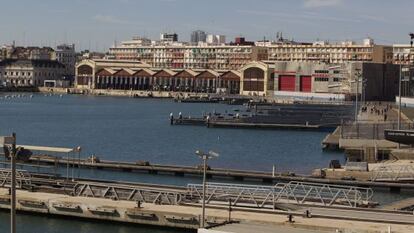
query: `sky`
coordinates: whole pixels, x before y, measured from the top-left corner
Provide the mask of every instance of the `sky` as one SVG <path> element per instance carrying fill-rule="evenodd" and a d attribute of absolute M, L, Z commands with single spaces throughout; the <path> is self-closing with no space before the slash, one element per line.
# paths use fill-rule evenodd
<path fill-rule="evenodd" d="M 0 44 L 11 44 L 14 40 L 17 45 L 52 46 L 61 43 L 76 43 L 77 50 L 86 49 L 97 51 L 105 51 L 116 42 L 130 39 L 134 36 L 143 36 L 153 39 L 158 39 L 161 32 L 177 32 L 181 41 L 189 41 L 192 30 L 203 30 L 209 33 L 226 35 L 228 42 L 237 36 L 244 36 L 248 40 L 275 39 L 277 31 L 282 31 L 285 38 L 301 41 L 328 40 L 333 42 L 345 40 L 353 40 L 360 42 L 367 37 L 373 38 L 377 44 L 409 43 L 408 33 L 414 31 L 414 0 L 409 0 L 0 0 Z"/>

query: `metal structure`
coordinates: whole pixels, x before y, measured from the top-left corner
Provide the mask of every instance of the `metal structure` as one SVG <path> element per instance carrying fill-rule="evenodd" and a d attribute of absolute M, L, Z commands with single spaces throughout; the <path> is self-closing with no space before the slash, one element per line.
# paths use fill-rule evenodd
<path fill-rule="evenodd" d="M 170 190 L 158 188 L 142 187 L 137 186 L 119 185 L 101 183 L 83 182 L 78 182 L 75 186 L 73 190 L 73 195 L 78 196 L 105 198 L 116 200 L 141 201 L 139 202 L 148 203 L 159 204 L 176 205 L 181 203 L 185 197 L 185 192 L 181 192 L 177 190 Z"/>
<path fill-rule="evenodd" d="M 29 187 L 32 185 L 31 182 L 31 177 L 30 173 L 24 170 L 16 170 L 16 187 L 18 188 L 22 188 Z M 0 187 L 10 187 L 11 185 L 12 177 L 12 173 L 11 169 L 0 169 Z"/>
<path fill-rule="evenodd" d="M 414 179 L 414 165 L 412 164 L 395 164 L 390 165 L 388 164 L 386 165 L 378 166 L 372 169 L 371 172 L 371 181 L 413 181 Z"/>
<path fill-rule="evenodd" d="M 209 159 L 216 158 L 220 155 L 218 153 L 211 151 L 208 152 L 208 154 L 198 150 L 195 152 L 197 156 L 199 156 L 203 161 L 203 174 L 202 193 L 202 212 L 200 228 L 204 228 L 205 224 L 205 215 L 206 193 L 206 182 L 207 164 L 207 160 Z"/>
<path fill-rule="evenodd" d="M 18 154 L 20 150 L 16 148 L 16 133 L 12 133 L 12 136 L 6 137 L 0 137 L 1 138 L 0 143 L 3 147 L 4 149 L 8 148 L 6 149 L 10 151 L 10 162 L 11 166 L 10 173 L 10 179 L 7 178 L 9 177 L 7 173 L 6 172 L 5 183 L 9 180 L 10 180 L 10 231 L 11 233 L 15 233 L 16 231 L 16 174 L 16 159 Z"/>
<path fill-rule="evenodd" d="M 335 205 L 353 207 L 370 204 L 373 194 L 372 189 L 349 186 L 342 186 L 300 182 L 291 182 L 287 183 L 279 183 L 274 186 L 263 186 L 216 183 L 207 183 L 206 199 L 207 203 L 214 201 L 231 201 L 233 206 L 240 205 L 247 205 L 262 208 L 272 206 L 274 209 L 278 203 L 315 204 L 325 206 L 331 206 Z M 189 184 L 188 189 L 189 195 L 193 198 L 201 198 L 202 192 L 201 193 L 202 186 L 199 184 Z"/>

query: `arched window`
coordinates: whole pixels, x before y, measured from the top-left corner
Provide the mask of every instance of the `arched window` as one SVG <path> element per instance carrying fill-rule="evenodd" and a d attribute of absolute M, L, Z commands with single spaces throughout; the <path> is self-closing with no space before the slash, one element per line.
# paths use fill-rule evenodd
<path fill-rule="evenodd" d="M 264 76 L 265 72 L 261 69 L 256 67 L 252 67 L 245 70 L 244 69 L 243 78 L 243 90 L 246 91 L 264 91 Z"/>

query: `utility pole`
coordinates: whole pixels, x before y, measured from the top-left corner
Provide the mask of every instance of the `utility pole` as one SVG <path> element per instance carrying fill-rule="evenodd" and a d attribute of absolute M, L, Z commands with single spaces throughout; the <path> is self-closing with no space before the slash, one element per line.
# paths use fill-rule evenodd
<path fill-rule="evenodd" d="M 398 130 L 402 129 L 401 128 L 401 89 L 402 73 L 402 66 L 400 63 L 399 76 L 399 99 L 398 116 Z"/>
<path fill-rule="evenodd" d="M 361 73 L 360 75 L 360 71 L 358 68 L 356 71 L 356 76 L 357 76 L 355 81 L 356 85 L 355 98 L 355 122 L 357 125 L 358 121 L 358 110 L 359 112 L 358 103 L 359 87 L 359 81 L 360 77 Z"/>
<path fill-rule="evenodd" d="M 15 162 L 17 150 L 16 147 L 16 135 L 14 132 L 12 135 L 12 143 L 10 156 L 11 160 L 11 194 L 10 192 L 11 198 L 11 210 L 10 215 L 11 213 L 10 223 L 11 233 L 15 233 L 16 231 L 16 160 Z"/>
<path fill-rule="evenodd" d="M 11 233 L 15 233 L 16 231 L 16 160 L 16 156 L 18 153 L 16 146 L 16 134 L 14 133 L 13 132 L 12 136 L 2 137 L 0 137 L 0 145 L 1 145 L 8 150 L 10 157 L 11 167 L 11 171 L 10 192 L 10 207 L 11 205 L 10 212 L 10 231 Z"/>

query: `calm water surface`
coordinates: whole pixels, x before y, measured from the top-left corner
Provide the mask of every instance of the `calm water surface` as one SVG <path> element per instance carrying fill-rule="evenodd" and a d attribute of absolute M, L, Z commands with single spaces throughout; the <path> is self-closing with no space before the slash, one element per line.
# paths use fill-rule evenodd
<path fill-rule="evenodd" d="M 199 116 L 204 112 L 232 110 L 243 106 L 231 106 L 219 104 L 188 104 L 176 103 L 171 100 L 78 96 L 64 95 L 64 97 L 36 95 L 32 98 L 0 99 L 0 134 L 6 135 L 16 131 L 19 144 L 71 147 L 82 146 L 83 150 L 82 155 L 87 156 L 93 154 L 105 159 L 128 161 L 146 160 L 155 163 L 190 165 L 198 164 L 200 160 L 193 154 L 197 149 L 217 151 L 220 155 L 219 159 L 211 161 L 212 166 L 221 167 L 271 171 L 273 163 L 278 170 L 308 173 L 315 168 L 327 166 L 330 159 L 338 159 L 343 160 L 343 155 L 339 153 L 328 153 L 321 150 L 321 141 L 327 132 L 316 132 L 264 130 L 229 129 L 209 129 L 205 127 L 185 126 L 170 126 L 168 118 L 169 114 L 173 111 L 177 116 L 180 111 L 185 115 Z"/>
<path fill-rule="evenodd" d="M 110 160 L 131 161 L 145 160 L 154 163 L 186 165 L 194 166 L 201 162 L 193 153 L 199 149 L 206 151 L 213 150 L 220 153 L 220 157 L 209 163 L 215 167 L 271 171 L 274 163 L 279 171 L 289 171 L 308 174 L 315 168 L 326 167 L 331 159 L 338 159 L 343 162 L 344 158 L 343 153 L 325 152 L 321 150 L 321 140 L 326 136 L 326 132 L 313 132 L 273 130 L 218 129 L 194 126 L 170 126 L 168 117 L 171 111 L 177 116 L 180 111 L 185 115 L 199 116 L 204 112 L 211 112 L 215 110 L 219 112 L 230 111 L 243 106 L 231 106 L 219 104 L 190 104 L 176 103 L 171 100 L 151 99 L 139 99 L 112 97 L 100 97 L 65 95 L 47 96 L 35 94 L 33 98 L 16 98 L 10 99 L 0 98 L 0 135 L 8 135 L 16 131 L 19 144 L 70 147 L 83 146 L 82 158 L 94 154 L 101 158 Z M 120 232 L 124 233 L 141 232 L 161 233 L 184 232 L 178 231 L 136 226 L 45 217 L 46 216 L 18 215 L 19 232 Z M 80 171 L 81 176 L 105 179 L 184 185 L 191 182 L 200 182 L 199 178 L 162 176 L 143 174 L 136 174 L 85 169 Z M 387 202 L 409 196 L 414 194 L 391 195 L 386 191 L 376 193 L 376 199 Z M 0 211 L 0 232 L 8 232 L 8 214 Z M 65 169 L 60 169 L 61 174 L 65 174 Z M 74 170 L 74 177 L 79 174 Z"/>

